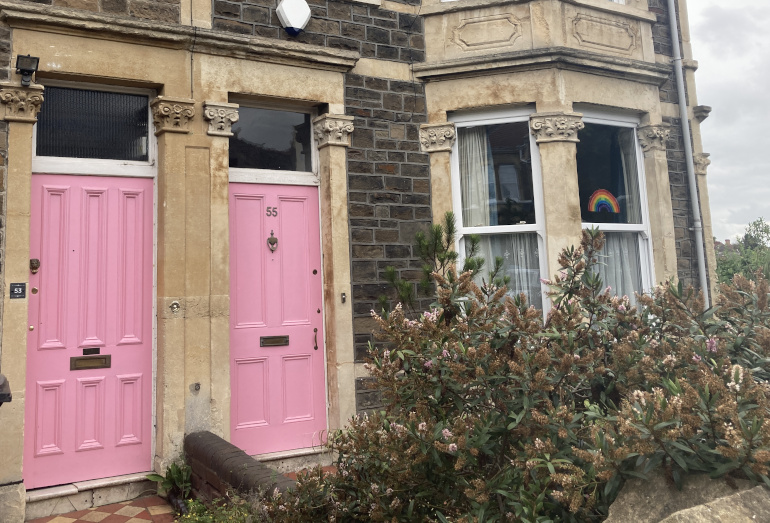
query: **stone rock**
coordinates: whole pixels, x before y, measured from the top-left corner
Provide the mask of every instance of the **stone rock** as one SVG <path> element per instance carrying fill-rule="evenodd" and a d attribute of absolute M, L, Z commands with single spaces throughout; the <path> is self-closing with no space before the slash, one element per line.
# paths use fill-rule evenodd
<path fill-rule="evenodd" d="M 680 511 L 664 519 L 659 523 L 743 523 L 766 522 L 770 521 L 770 492 L 762 486 L 757 486 L 749 490 L 745 490 L 731 496 L 721 498 L 708 503 Z"/>
<path fill-rule="evenodd" d="M 18 484 L 8 485 L 0 487 L 0 523 L 23 523 L 25 511 L 25 502 L 26 498 L 23 484 L 19 483 Z"/>
<path fill-rule="evenodd" d="M 678 490 L 666 480 L 661 472 L 649 476 L 648 480 L 635 479 L 627 481 L 617 498 L 611 506 L 605 523 L 658 523 L 672 515 L 684 510 L 711 502 L 718 499 L 734 495 L 738 492 L 751 488 L 751 482 L 744 480 L 736 480 L 738 490 L 732 488 L 723 479 L 711 480 L 708 475 L 694 475 L 685 479 L 682 490 Z M 679 523 L 687 520 L 675 520 Z M 770 521 L 769 519 L 754 521 Z"/>

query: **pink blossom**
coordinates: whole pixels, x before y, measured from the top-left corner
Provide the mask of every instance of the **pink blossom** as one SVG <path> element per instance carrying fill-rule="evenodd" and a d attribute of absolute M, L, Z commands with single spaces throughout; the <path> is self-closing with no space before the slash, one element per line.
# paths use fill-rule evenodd
<path fill-rule="evenodd" d="M 453 435 L 451 431 L 449 429 L 445 428 L 442 431 L 442 437 L 443 435 L 444 439 L 448 439 L 452 437 Z"/>
<path fill-rule="evenodd" d="M 444 358 L 448 358 L 450 355 L 449 351 L 445 349 L 442 352 L 442 357 Z"/>
<path fill-rule="evenodd" d="M 622 304 L 617 307 L 618 312 L 620 312 L 622 313 L 626 311 L 626 307 Z"/>
<path fill-rule="evenodd" d="M 540 278 L 540 282 L 547 285 L 551 283 L 549 280 L 542 278 Z"/>
<path fill-rule="evenodd" d="M 700 355 L 696 354 L 694 354 L 692 359 L 693 359 L 694 362 L 700 362 L 702 359 Z"/>
<path fill-rule="evenodd" d="M 424 432 L 427 428 L 427 426 L 426 422 L 422 422 L 418 424 L 418 429 L 420 432 Z"/>
<path fill-rule="evenodd" d="M 576 354 L 574 355 L 573 356 L 574 361 L 576 361 L 580 360 L 580 356 Z"/>
<path fill-rule="evenodd" d="M 433 364 L 432 360 L 429 360 L 424 363 L 424 367 L 428 369 L 432 368 Z"/>
<path fill-rule="evenodd" d="M 448 451 L 451 452 L 456 452 L 458 449 L 457 445 L 454 443 L 452 443 L 448 445 Z"/>
<path fill-rule="evenodd" d="M 717 344 L 717 340 L 712 337 L 707 340 L 706 345 L 709 352 L 716 353 L 718 349 Z"/>

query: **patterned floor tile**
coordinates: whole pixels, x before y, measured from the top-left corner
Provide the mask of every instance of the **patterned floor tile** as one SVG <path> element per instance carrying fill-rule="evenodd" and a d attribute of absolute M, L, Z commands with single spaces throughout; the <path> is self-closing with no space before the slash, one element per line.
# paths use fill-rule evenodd
<path fill-rule="evenodd" d="M 165 500 L 157 496 L 148 496 L 131 501 L 113 504 L 60 515 L 40 518 L 26 523 L 151 523 L 174 523 L 174 511 Z"/>

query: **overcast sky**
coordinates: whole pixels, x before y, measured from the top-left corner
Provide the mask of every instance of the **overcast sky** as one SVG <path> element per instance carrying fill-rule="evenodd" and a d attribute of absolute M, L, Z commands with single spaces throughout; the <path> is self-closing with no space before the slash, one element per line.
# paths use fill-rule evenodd
<path fill-rule="evenodd" d="M 770 222 L 770 31 L 770 0 L 689 0 L 688 5 L 694 57 L 699 63 L 696 79 L 699 104 L 711 106 L 714 110 L 701 127 L 705 152 L 711 154 L 711 164 L 708 171 L 708 182 L 714 234 L 719 241 L 744 233 L 745 225 L 761 216 Z"/>

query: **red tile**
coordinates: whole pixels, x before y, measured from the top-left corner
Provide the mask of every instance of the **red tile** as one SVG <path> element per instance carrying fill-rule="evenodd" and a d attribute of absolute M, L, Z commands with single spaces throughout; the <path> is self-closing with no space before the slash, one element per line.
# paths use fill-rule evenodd
<path fill-rule="evenodd" d="M 153 516 L 153 520 L 152 518 L 153 523 L 173 523 L 175 519 L 173 514 L 163 514 L 159 515 Z"/>
<path fill-rule="evenodd" d="M 142 512 L 141 512 L 133 517 L 137 519 L 144 519 L 142 520 L 152 521 L 152 516 L 146 510 Z"/>
<path fill-rule="evenodd" d="M 144 498 L 139 498 L 145 502 L 143 506 L 148 507 L 161 505 L 168 504 L 166 500 L 158 496 L 149 496 Z"/>

